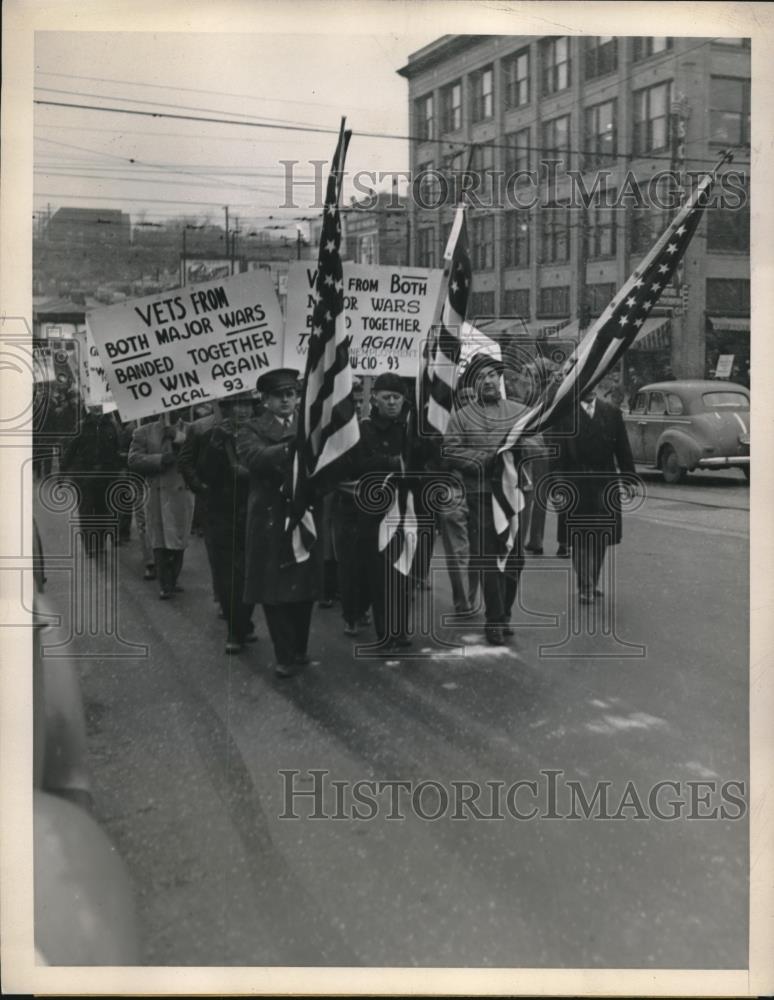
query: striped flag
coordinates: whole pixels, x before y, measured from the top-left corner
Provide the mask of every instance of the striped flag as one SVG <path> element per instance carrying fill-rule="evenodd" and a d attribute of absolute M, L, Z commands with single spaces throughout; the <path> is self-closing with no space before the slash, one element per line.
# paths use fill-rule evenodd
<path fill-rule="evenodd" d="M 352 372 L 350 364 L 350 337 L 345 328 L 342 261 L 340 256 L 341 226 L 339 207 L 345 158 L 351 135 L 342 119 L 340 134 L 332 162 L 326 193 L 314 296 L 315 300 L 299 413 L 291 488 L 290 512 L 285 527 L 292 537 L 293 557 L 297 563 L 306 560 L 316 537 L 314 523 L 310 508 L 315 492 L 324 492 L 324 484 L 330 485 L 346 477 L 341 465 L 359 441 L 359 429 L 352 389 Z"/>
<path fill-rule="evenodd" d="M 416 398 L 421 430 L 425 434 L 445 434 L 452 411 L 457 372 L 461 352 L 462 328 L 466 316 L 471 285 L 471 269 L 464 212 L 466 207 L 462 202 L 457 208 L 444 256 L 446 284 L 440 319 L 425 343 L 416 382 Z"/>
<path fill-rule="evenodd" d="M 522 414 L 505 437 L 499 449 L 501 462 L 495 474 L 497 489 L 492 494 L 499 541 L 499 565 L 502 570 L 514 545 L 518 528 L 518 498 L 514 490 L 511 467 L 515 464 L 511 450 L 522 437 L 542 432 L 569 413 L 578 398 L 595 387 L 634 342 L 640 329 L 673 275 L 701 219 L 703 211 L 710 198 L 717 171 L 722 164 L 733 158 L 727 151 L 711 173 L 705 177 L 656 243 L 601 315 L 593 324 L 563 368 L 560 380 L 548 389 L 535 404 Z"/>

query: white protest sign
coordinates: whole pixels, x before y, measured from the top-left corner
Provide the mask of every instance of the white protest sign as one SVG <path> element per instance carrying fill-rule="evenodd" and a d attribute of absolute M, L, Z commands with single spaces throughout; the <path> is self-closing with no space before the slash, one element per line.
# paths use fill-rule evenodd
<path fill-rule="evenodd" d="M 281 313 L 270 275 L 264 271 L 255 271 L 224 279 L 168 291 L 91 311 L 87 320 L 123 421 L 166 412 L 203 401 L 221 398 L 254 388 L 258 374 L 282 366 L 283 342 Z"/>
<path fill-rule="evenodd" d="M 352 368 L 362 374 L 377 374 L 388 371 L 407 377 L 416 376 L 423 343 L 429 335 L 440 293 L 444 272 L 419 268 L 363 265 L 343 262 L 344 318 L 347 330 L 352 337 L 350 356 Z M 316 267 L 307 262 L 291 262 L 288 274 L 284 365 L 304 371 L 314 304 Z"/>
<path fill-rule="evenodd" d="M 718 379 L 728 379 L 732 372 L 735 355 L 731 354 L 727 354 L 723 355 L 719 355 L 714 376 Z"/>
<path fill-rule="evenodd" d="M 85 404 L 89 406 L 101 406 L 104 412 L 111 412 L 117 408 L 109 387 L 101 360 L 88 325 L 88 320 L 86 331 L 77 331 L 75 335 L 78 350 L 79 380 L 81 394 Z"/>

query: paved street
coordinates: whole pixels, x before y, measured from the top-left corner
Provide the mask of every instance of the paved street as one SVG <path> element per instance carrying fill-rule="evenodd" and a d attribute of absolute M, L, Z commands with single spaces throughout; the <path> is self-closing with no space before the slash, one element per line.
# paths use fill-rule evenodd
<path fill-rule="evenodd" d="M 123 857 L 135 884 L 145 963 L 153 965 L 565 966 L 741 968 L 747 964 L 747 821 L 743 819 L 637 819 L 632 807 L 619 819 L 564 819 L 424 819 L 407 807 L 405 819 L 388 819 L 389 797 L 373 819 L 310 819 L 311 798 L 292 800 L 299 819 L 279 818 L 288 805 L 282 770 L 298 770 L 297 787 L 311 788 L 308 769 L 327 770 L 324 810 L 336 814 L 332 780 L 434 780 L 451 791 L 453 781 L 543 783 L 547 769 L 581 782 L 589 798 L 597 781 L 609 781 L 613 814 L 629 781 L 644 802 L 658 780 L 682 783 L 659 800 L 688 799 L 686 781 L 747 781 L 748 487 L 738 472 L 694 475 L 683 485 L 667 488 L 655 473 L 643 473 L 649 496 L 628 517 L 606 589 L 613 599 L 580 611 L 571 597 L 570 562 L 554 558 L 554 520 L 548 517 L 545 556 L 530 558 L 523 580 L 517 634 L 506 650 L 484 646 L 480 622 L 427 632 L 417 642 L 420 657 L 387 662 L 354 656 L 337 608 L 314 610 L 311 651 L 316 661 L 301 677 L 275 680 L 262 613 L 255 611 L 260 641 L 234 658 L 223 654 L 224 629 L 212 601 L 203 541 L 191 540 L 180 581 L 186 592 L 160 603 L 155 584 L 143 582 L 137 539 L 119 551 L 117 630 L 124 642 L 147 646 L 147 655 L 109 658 L 132 648 L 79 627 L 68 610 L 72 559 L 57 570 L 55 555 L 68 552 L 68 513 L 39 512 L 49 564 L 47 595 L 64 619 L 49 641 L 69 641 L 81 664 L 97 814 Z M 427 595 L 436 617 L 451 608 L 447 574 L 440 568 Z M 523 813 L 534 803 L 526 786 L 517 799 Z M 434 809 L 432 788 L 422 800 L 428 813 Z M 565 788 L 556 811 L 568 813 Z"/>

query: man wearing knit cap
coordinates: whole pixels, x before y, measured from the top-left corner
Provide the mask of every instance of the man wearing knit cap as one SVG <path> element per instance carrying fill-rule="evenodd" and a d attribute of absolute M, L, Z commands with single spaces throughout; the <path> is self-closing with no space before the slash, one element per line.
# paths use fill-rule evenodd
<path fill-rule="evenodd" d="M 285 536 L 286 500 L 283 490 L 291 475 L 293 449 L 297 426 L 298 372 L 292 369 L 277 369 L 260 375 L 255 386 L 264 399 L 265 411 L 261 416 L 240 427 L 237 434 L 237 458 L 251 476 L 247 513 L 246 562 L 244 604 L 261 603 L 275 652 L 277 677 L 291 677 L 309 663 L 307 648 L 313 603 L 319 596 L 320 570 L 319 545 L 313 545 L 308 559 L 299 563 L 286 559 L 286 540 Z"/>
<path fill-rule="evenodd" d="M 498 542 L 492 510 L 492 477 L 499 445 L 525 407 L 516 401 L 502 398 L 500 386 L 504 366 L 502 362 L 484 354 L 476 354 L 470 361 L 465 372 L 464 381 L 474 388 L 475 394 L 471 401 L 452 414 L 444 440 L 443 453 L 447 467 L 455 471 L 464 487 L 468 508 L 468 531 L 470 550 L 470 572 L 479 576 L 483 593 L 486 625 L 485 634 L 489 644 L 502 645 L 506 637 L 513 635 L 510 618 L 523 562 L 521 529 L 502 573 L 497 566 Z M 521 454 L 515 458 L 518 467 L 525 455 Z"/>

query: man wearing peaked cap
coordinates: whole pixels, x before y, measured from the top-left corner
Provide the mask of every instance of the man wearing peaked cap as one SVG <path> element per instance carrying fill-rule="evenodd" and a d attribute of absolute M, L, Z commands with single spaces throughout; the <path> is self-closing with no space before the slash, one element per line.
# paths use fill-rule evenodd
<path fill-rule="evenodd" d="M 263 394 L 275 394 L 291 388 L 297 392 L 298 386 L 299 373 L 297 370 L 288 368 L 281 368 L 266 372 L 259 376 L 256 383 L 256 389 Z"/>
<path fill-rule="evenodd" d="M 313 603 L 319 596 L 321 577 L 320 544 L 313 545 L 308 560 L 298 563 L 285 561 L 285 534 L 286 502 L 283 487 L 292 474 L 292 445 L 297 433 L 298 374 L 296 370 L 283 368 L 264 373 L 258 378 L 256 387 L 262 394 L 266 409 L 262 415 L 240 427 L 237 433 L 237 457 L 249 472 L 250 482 L 247 514 L 246 565 L 244 601 L 246 605 L 262 604 L 276 659 L 276 674 L 281 677 L 290 677 L 308 663 L 307 649 Z"/>

